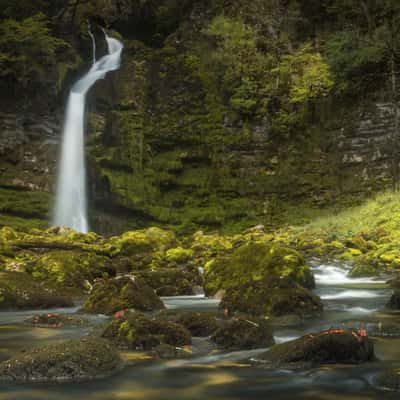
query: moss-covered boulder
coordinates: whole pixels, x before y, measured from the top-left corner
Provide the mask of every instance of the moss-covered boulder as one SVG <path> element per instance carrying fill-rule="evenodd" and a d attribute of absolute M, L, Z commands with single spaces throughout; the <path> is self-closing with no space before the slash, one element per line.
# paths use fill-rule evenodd
<path fill-rule="evenodd" d="M 321 332 L 306 335 L 298 339 L 285 343 L 276 345 L 257 358 L 268 362 L 273 366 L 301 363 L 319 364 L 330 363 L 360 363 L 374 360 L 375 359 L 373 342 L 361 332 L 348 329 L 332 329 Z"/>
<path fill-rule="evenodd" d="M 111 375 L 118 371 L 122 366 L 122 361 L 118 353 L 108 341 L 98 338 L 87 338 L 78 340 L 71 340 L 61 343 L 42 347 L 25 352 L 9 360 L 5 361 L 0 364 L 0 380 L 4 380 L 22 382 L 76 382 L 101 378 Z"/>
<path fill-rule="evenodd" d="M 215 314 L 208 313 L 202 312 L 182 312 L 177 315 L 174 320 L 177 323 L 186 327 L 190 332 L 192 336 L 201 337 L 207 337 L 211 335 L 219 328 L 221 324 L 218 320 Z"/>
<path fill-rule="evenodd" d="M 38 279 L 47 281 L 58 285 L 65 288 L 67 287 L 81 289 L 85 289 L 85 281 L 93 282 L 96 278 L 106 278 L 115 276 L 115 271 L 108 257 L 103 256 L 95 253 L 78 251 L 72 251 L 58 250 L 39 255 L 25 254 L 20 258 L 24 265 L 24 269 L 33 276 Z"/>
<path fill-rule="evenodd" d="M 152 350 L 161 344 L 165 344 L 177 347 L 191 344 L 191 334 L 184 326 L 167 320 L 162 318 L 150 318 L 140 313 L 126 313 L 123 317 L 114 319 L 110 323 L 103 332 L 102 337 L 110 340 L 120 348 Z"/>
<path fill-rule="evenodd" d="M 134 274 L 141 278 L 148 285 L 154 289 L 159 296 L 169 296 L 188 295 L 192 295 L 194 287 L 202 285 L 202 278 L 200 274 L 197 270 L 190 270 L 178 268 L 161 268 L 155 271 L 141 271 Z"/>
<path fill-rule="evenodd" d="M 227 288 L 219 307 L 230 314 L 239 312 L 257 316 L 275 316 L 277 317 L 289 314 L 294 314 L 303 317 L 307 317 L 317 315 L 321 313 L 323 309 L 323 305 L 320 299 L 311 292 L 288 278 L 267 278 L 259 281 L 246 283 L 233 287 Z"/>
<path fill-rule="evenodd" d="M 380 272 L 379 267 L 373 263 L 365 257 L 359 257 L 354 263 L 348 275 L 348 276 L 352 278 L 369 277 L 378 275 Z"/>
<path fill-rule="evenodd" d="M 0 272 L 0 310 L 37 309 L 44 309 L 58 307 L 69 307 L 73 306 L 72 299 L 59 293 L 55 287 L 43 282 L 35 281 L 31 275 L 21 272 Z"/>
<path fill-rule="evenodd" d="M 227 321 L 225 321 L 223 325 L 215 331 L 211 337 L 211 340 L 223 349 L 230 350 L 251 349 L 268 347 L 274 344 L 274 340 L 270 326 L 265 320 L 257 319 L 238 318 Z"/>
<path fill-rule="evenodd" d="M 191 249 L 194 255 L 204 260 L 209 259 L 218 255 L 229 253 L 233 249 L 233 245 L 229 238 L 218 234 L 206 234 L 202 231 L 198 231 L 193 235 L 191 245 Z"/>
<path fill-rule="evenodd" d="M 151 311 L 163 309 L 164 305 L 152 288 L 147 285 L 144 281 L 139 278 L 132 276 L 125 276 L 112 279 L 98 281 L 93 287 L 92 291 L 83 306 L 81 311 L 89 313 L 97 313 L 109 315 L 121 310 L 133 309 L 141 311 Z"/>
<path fill-rule="evenodd" d="M 315 285 L 314 279 L 310 269 L 306 263 L 303 256 L 295 250 L 290 248 L 272 243 L 255 242 L 257 243 L 248 243 L 240 247 L 231 254 L 219 257 L 209 262 L 205 267 L 205 288 L 207 294 L 214 294 L 221 289 L 228 289 L 232 287 L 237 287 L 241 285 L 264 280 L 265 278 L 278 277 L 290 278 L 301 286 L 312 289 Z"/>
<path fill-rule="evenodd" d="M 166 231 L 156 227 L 152 227 L 142 231 L 130 231 L 123 233 L 120 237 L 116 237 L 114 241 L 118 247 L 121 255 L 130 256 L 136 256 L 139 254 L 144 255 L 159 250 L 165 251 L 176 246 L 177 242 L 175 235 L 172 231 Z"/>

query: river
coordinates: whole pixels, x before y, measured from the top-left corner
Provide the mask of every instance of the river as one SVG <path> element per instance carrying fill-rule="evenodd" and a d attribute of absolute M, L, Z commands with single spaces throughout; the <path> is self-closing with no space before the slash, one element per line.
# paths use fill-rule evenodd
<path fill-rule="evenodd" d="M 360 365 L 331 365 L 304 370 L 269 370 L 257 361 L 257 355 L 266 349 L 228 353 L 212 352 L 205 339 L 194 338 L 193 345 L 195 355 L 188 359 L 156 361 L 147 357 L 145 353 L 129 352 L 122 353 L 128 364 L 122 373 L 108 379 L 81 384 L 31 385 L 0 384 L 0 400 L 68 400 L 77 398 L 87 400 L 125 400 L 129 399 L 164 400 L 205 400 L 224 399 L 228 400 L 259 399 L 327 399 L 377 399 L 383 395 L 371 385 L 374 374 L 392 366 L 400 366 L 400 314 L 386 312 L 384 306 L 391 294 L 391 290 L 384 284 L 388 277 L 373 279 L 352 279 L 347 276 L 348 268 L 337 264 L 321 264 L 316 260 L 311 261 L 317 285 L 315 292 L 323 301 L 325 309 L 323 316 L 292 326 L 282 326 L 275 328 L 274 337 L 278 343 L 296 338 L 308 332 L 317 331 L 331 327 L 365 327 L 374 339 L 375 351 L 379 361 Z M 23 320 L 34 312 L 0 312 L 0 360 L 6 359 L 22 349 L 58 341 L 68 338 L 77 338 L 87 335 L 96 325 L 100 331 L 107 319 L 101 316 L 91 317 L 89 327 L 53 329 L 49 328 L 35 328 L 22 324 Z M 168 309 L 215 310 L 219 302 L 198 296 L 187 297 L 163 298 Z M 398 399 L 398 394 L 384 393 L 384 399 Z M 75 308 L 55 311 L 62 312 L 76 312 Z"/>

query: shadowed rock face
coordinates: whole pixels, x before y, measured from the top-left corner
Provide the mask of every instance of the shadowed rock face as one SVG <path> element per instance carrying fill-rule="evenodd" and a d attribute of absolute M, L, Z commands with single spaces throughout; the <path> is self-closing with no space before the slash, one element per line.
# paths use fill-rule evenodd
<path fill-rule="evenodd" d="M 261 355 L 259 358 L 275 365 L 302 363 L 320 364 L 329 363 L 361 363 L 374 360 L 375 359 L 373 343 L 368 337 L 360 335 L 357 331 L 340 329 L 333 329 L 314 334 L 310 334 L 289 342 L 277 345 L 272 348 L 267 352 Z"/>
<path fill-rule="evenodd" d="M 46 346 L 29 351 L 4 362 L 0 364 L 0 380 L 5 380 L 21 382 L 75 382 L 101 378 L 108 376 L 119 370 L 122 366 L 122 361 L 117 351 L 113 348 L 109 342 L 103 339 L 95 338 L 86 338 L 78 340 L 70 340 L 59 344 Z"/>

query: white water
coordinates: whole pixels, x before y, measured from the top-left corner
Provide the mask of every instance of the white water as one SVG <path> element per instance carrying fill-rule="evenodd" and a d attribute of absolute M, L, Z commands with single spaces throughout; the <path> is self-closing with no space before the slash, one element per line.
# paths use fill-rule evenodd
<path fill-rule="evenodd" d="M 372 278 L 352 278 L 348 277 L 349 269 L 345 269 L 341 267 L 334 265 L 321 265 L 313 269 L 315 280 L 317 285 L 329 285 L 352 284 L 359 284 L 380 283 L 384 283 L 384 280 L 379 280 Z"/>
<path fill-rule="evenodd" d="M 105 77 L 108 72 L 117 70 L 120 66 L 120 62 L 123 46 L 121 42 L 109 36 L 104 32 L 108 48 L 108 54 L 95 62 L 95 44 L 93 34 L 88 30 L 93 42 L 93 54 L 94 62 L 89 72 L 72 87 L 69 98 L 65 120 L 57 189 L 54 220 L 53 225 L 70 227 L 77 231 L 86 233 L 88 229 L 85 162 L 84 155 L 84 122 L 85 116 L 86 94 L 96 81 Z"/>
<path fill-rule="evenodd" d="M 375 298 L 384 296 L 386 295 L 379 292 L 376 290 L 345 290 L 345 291 L 329 294 L 331 293 L 321 295 L 320 298 L 323 300 L 348 299 L 357 298 L 364 299 Z"/>

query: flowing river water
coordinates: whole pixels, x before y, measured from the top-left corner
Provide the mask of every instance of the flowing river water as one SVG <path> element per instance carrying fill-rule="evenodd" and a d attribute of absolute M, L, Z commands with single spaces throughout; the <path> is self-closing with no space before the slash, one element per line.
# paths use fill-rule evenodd
<path fill-rule="evenodd" d="M 317 368 L 293 371 L 281 369 L 271 370 L 256 362 L 257 355 L 266 349 L 228 353 L 213 352 L 205 339 L 194 338 L 193 343 L 194 354 L 192 358 L 173 360 L 152 360 L 143 353 L 129 352 L 122 354 L 127 361 L 127 367 L 116 376 L 103 380 L 79 384 L 61 384 L 51 385 L 33 384 L 25 385 L 6 383 L 0 383 L 0 400 L 68 400 L 78 398 L 88 400 L 119 400 L 132 399 L 161 400 L 200 399 L 204 400 L 223 399 L 229 400 L 258 399 L 336 399 L 375 399 L 383 396 L 387 399 L 398 399 L 398 394 L 383 393 L 375 389 L 371 383 L 375 374 L 387 368 L 400 365 L 400 314 L 386 312 L 384 306 L 392 293 L 385 283 L 387 277 L 376 279 L 352 279 L 347 276 L 347 269 L 339 265 L 321 265 L 313 260 L 312 265 L 317 285 L 315 292 L 323 301 L 325 309 L 322 317 L 291 325 L 284 324 L 275 328 L 275 338 L 278 343 L 296 338 L 308 332 L 317 331 L 331 327 L 365 327 L 374 339 L 375 351 L 379 361 L 358 365 L 329 365 Z M 100 316 L 91 317 L 89 327 L 57 329 L 31 327 L 23 324 L 23 320 L 35 312 L 0 312 L 0 359 L 4 360 L 23 349 L 67 339 L 85 336 L 96 326 L 100 329 L 108 319 Z M 218 302 L 198 296 L 167 298 L 163 299 L 168 309 L 217 310 Z M 77 308 L 55 311 L 68 313 L 75 312 Z"/>

